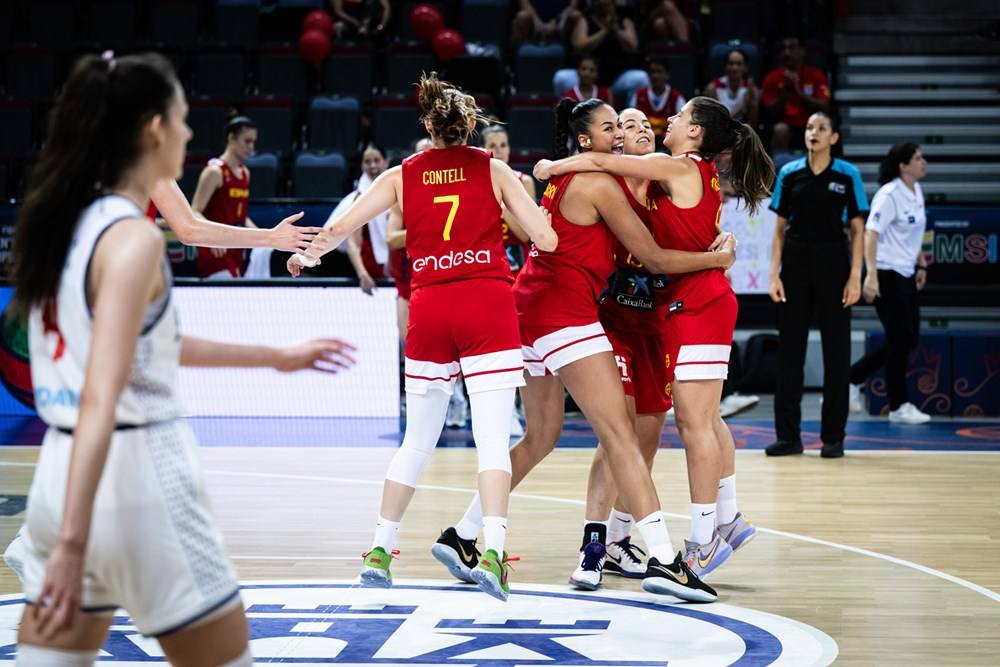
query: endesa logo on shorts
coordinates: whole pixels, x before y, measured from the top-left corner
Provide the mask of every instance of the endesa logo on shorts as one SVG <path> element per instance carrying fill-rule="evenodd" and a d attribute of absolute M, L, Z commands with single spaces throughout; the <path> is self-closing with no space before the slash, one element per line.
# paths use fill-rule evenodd
<path fill-rule="evenodd" d="M 700 667 L 785 665 L 799 667 L 832 664 L 838 652 L 833 639 L 816 629 L 784 617 L 723 604 L 699 605 L 672 604 L 672 598 L 616 591 L 580 593 L 563 586 L 515 585 L 508 603 L 495 602 L 476 588 L 433 581 L 396 581 L 392 589 L 364 589 L 351 582 L 247 582 L 241 592 L 250 626 L 251 648 L 256 664 L 443 665 L 498 667 L 560 666 L 573 667 L 659 667 L 676 664 L 696 664 Z M 122 611 L 115 618 L 98 664 L 144 665 L 166 662 L 154 639 L 142 637 Z M 17 622 L 23 609 L 21 598 L 0 599 L 0 665 L 13 662 Z"/>
<path fill-rule="evenodd" d="M 413 260 L 412 267 L 413 272 L 419 272 L 425 269 L 440 270 L 446 270 L 463 265 L 474 264 L 480 264 L 487 265 L 491 263 L 491 253 L 487 250 L 467 250 L 463 251 L 454 251 L 438 256 L 430 256 Z"/>

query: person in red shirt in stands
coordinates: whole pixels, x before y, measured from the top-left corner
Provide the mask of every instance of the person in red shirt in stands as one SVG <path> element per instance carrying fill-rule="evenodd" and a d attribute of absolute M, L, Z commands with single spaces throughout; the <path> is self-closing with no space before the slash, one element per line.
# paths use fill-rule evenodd
<path fill-rule="evenodd" d="M 669 61 L 664 58 L 654 57 L 647 58 L 647 70 L 651 86 L 637 89 L 629 101 L 629 107 L 642 111 L 648 119 L 656 138 L 655 143 L 661 143 L 664 138 L 669 118 L 679 113 L 687 101 L 684 96 L 678 89 L 670 85 L 670 68 Z"/>
<path fill-rule="evenodd" d="M 593 56 L 585 55 L 579 58 L 577 70 L 579 81 L 574 87 L 564 91 L 563 96 L 570 98 L 577 102 L 581 102 L 595 98 L 606 102 L 614 107 L 613 96 L 609 88 L 596 85 L 599 74 L 598 60 Z"/>
<path fill-rule="evenodd" d="M 817 111 L 829 112 L 831 93 L 825 72 L 817 68 L 804 64 L 805 49 L 800 38 L 793 36 L 782 39 L 782 65 L 768 73 L 763 82 L 762 103 L 774 123 L 771 144 L 772 151 L 786 150 L 792 146 L 793 141 L 800 148 L 804 139 L 804 128 L 810 115 Z"/>

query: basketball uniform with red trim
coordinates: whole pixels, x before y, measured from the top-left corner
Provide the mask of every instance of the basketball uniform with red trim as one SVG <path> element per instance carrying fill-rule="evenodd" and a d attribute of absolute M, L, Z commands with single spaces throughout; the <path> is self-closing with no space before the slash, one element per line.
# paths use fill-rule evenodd
<path fill-rule="evenodd" d="M 600 306 L 600 320 L 611 342 L 626 394 L 635 398 L 637 414 L 665 412 L 671 407 L 668 374 L 662 349 L 661 332 L 667 300 L 661 286 L 665 281 L 664 276 L 654 276 L 643 269 L 643 265 L 629 252 L 621 242 L 614 239 L 614 257 L 618 270 Z M 650 227 L 650 211 L 646 204 L 636 200 L 624 178 L 616 177 L 634 212 L 646 226 Z"/>
<path fill-rule="evenodd" d="M 686 101 L 683 95 L 673 86 L 667 83 L 667 87 L 662 95 L 656 95 L 649 86 L 636 90 L 634 107 L 643 112 L 649 120 L 655 136 L 662 137 L 666 130 L 669 118 L 680 111 Z"/>
<path fill-rule="evenodd" d="M 524 382 L 516 311 L 511 286 L 512 278 L 502 244 L 501 209 L 493 189 L 489 153 L 466 145 L 428 150 L 405 159 L 402 166 L 404 215 L 407 223 L 407 249 L 413 271 L 404 374 L 407 392 L 422 394 L 433 387 L 450 393 L 460 372 L 470 393 L 522 386 Z"/>
<path fill-rule="evenodd" d="M 597 92 L 593 96 L 585 98 L 577 85 L 563 93 L 563 96 L 575 100 L 577 103 L 586 101 L 589 99 L 598 99 L 610 104 L 611 95 L 609 87 L 595 86 Z"/>
<path fill-rule="evenodd" d="M 723 379 L 727 377 L 729 356 L 738 309 L 737 300 L 723 268 L 673 275 L 667 287 L 668 311 L 665 332 L 668 347 L 667 352 L 674 361 L 674 373 L 677 380 Z M 689 208 L 679 208 L 658 188 L 651 200 L 654 238 L 659 245 L 679 250 L 701 252 L 706 250 L 718 235 L 721 199 L 718 175 L 715 165 L 696 153 L 687 153 L 686 157 L 694 161 L 701 175 L 703 194 L 698 204 Z"/>
<path fill-rule="evenodd" d="M 536 377 L 555 372 L 561 367 L 590 355 L 611 350 L 611 346 L 599 321 L 597 301 L 615 267 L 612 255 L 612 235 L 603 220 L 587 226 L 573 224 L 560 213 L 560 203 L 575 174 L 571 173 L 551 178 L 542 197 L 542 206 L 551 212 L 552 226 L 559 238 L 558 248 L 552 252 L 542 251 L 532 244 L 527 263 L 518 276 L 514 286 L 514 292 L 521 324 L 521 342 L 527 371 Z"/>
<path fill-rule="evenodd" d="M 224 224 L 236 226 L 244 226 L 246 221 L 249 196 L 249 173 L 245 165 L 240 165 L 236 173 L 220 158 L 211 158 L 207 165 L 219 167 L 222 173 L 223 181 L 219 189 L 214 192 L 204 211 L 204 215 L 207 219 Z M 221 257 L 213 256 L 212 249 L 199 247 L 197 262 L 199 276 L 203 278 L 222 272 L 226 272 L 233 277 L 240 277 L 244 271 L 244 251 L 240 249 L 227 249 Z"/>
<path fill-rule="evenodd" d="M 727 107 L 731 112 L 741 104 L 749 90 L 748 81 L 744 80 L 737 89 L 736 93 L 732 92 L 729 86 L 728 77 L 723 76 L 718 78 L 714 81 L 717 96 L 719 101 Z"/>
<path fill-rule="evenodd" d="M 390 249 L 390 274 L 396 282 L 397 293 L 398 297 L 405 300 L 409 300 L 411 295 L 411 269 L 409 257 L 404 249 Z"/>

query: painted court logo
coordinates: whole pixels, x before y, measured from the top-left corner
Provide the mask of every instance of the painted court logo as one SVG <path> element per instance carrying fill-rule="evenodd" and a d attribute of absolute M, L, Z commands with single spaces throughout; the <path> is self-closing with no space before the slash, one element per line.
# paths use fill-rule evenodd
<path fill-rule="evenodd" d="M 660 667 L 671 664 L 726 665 L 828 665 L 838 656 L 835 642 L 819 630 L 786 618 L 721 604 L 702 606 L 656 603 L 650 595 L 606 591 L 598 594 L 574 593 L 564 587 L 516 585 L 507 604 L 495 602 L 472 587 L 428 581 L 398 582 L 393 589 L 363 589 L 345 582 L 279 583 L 247 583 L 243 591 L 256 663 L 360 664 L 511 667 L 536 665 Z M 116 616 L 99 664 L 143 665 L 165 661 L 154 640 L 141 637 L 125 616 Z M 0 664 L 13 662 L 16 625 L 23 607 L 19 597 L 0 598 Z"/>

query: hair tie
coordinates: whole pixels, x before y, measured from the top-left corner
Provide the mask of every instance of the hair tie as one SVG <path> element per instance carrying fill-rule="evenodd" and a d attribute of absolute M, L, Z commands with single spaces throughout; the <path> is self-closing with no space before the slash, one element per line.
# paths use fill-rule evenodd
<path fill-rule="evenodd" d="M 116 63 L 113 50 L 108 49 L 102 52 L 100 58 L 108 63 L 108 71 L 109 73 L 115 69 Z"/>

